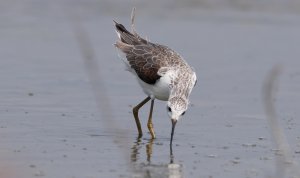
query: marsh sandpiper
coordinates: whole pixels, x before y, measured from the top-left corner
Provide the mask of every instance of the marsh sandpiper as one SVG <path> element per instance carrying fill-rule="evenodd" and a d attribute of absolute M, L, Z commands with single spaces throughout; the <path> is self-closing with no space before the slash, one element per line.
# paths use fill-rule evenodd
<path fill-rule="evenodd" d="M 142 135 L 142 130 L 138 114 L 140 108 L 151 100 L 150 112 L 147 125 L 152 138 L 155 138 L 155 134 L 152 122 L 152 114 L 155 99 L 167 101 L 167 112 L 171 120 L 172 125 L 171 134 L 170 145 L 172 145 L 174 130 L 177 122 L 185 113 L 189 104 L 189 97 L 193 88 L 196 85 L 197 79 L 195 72 L 178 53 L 166 46 L 150 42 L 150 41 L 139 36 L 136 32 L 134 26 L 135 9 L 133 9 L 131 17 L 131 33 L 121 24 L 114 21 L 118 38 L 115 46 L 121 53 L 125 57 L 121 57 L 127 66 L 128 71 L 134 74 L 147 97 L 132 109 L 140 138 Z"/>

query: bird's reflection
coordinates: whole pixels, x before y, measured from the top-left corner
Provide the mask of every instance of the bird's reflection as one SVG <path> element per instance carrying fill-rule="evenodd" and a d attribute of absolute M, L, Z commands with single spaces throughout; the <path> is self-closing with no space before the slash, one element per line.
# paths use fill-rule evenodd
<path fill-rule="evenodd" d="M 135 140 L 134 144 L 132 148 L 131 157 L 131 162 L 133 163 L 137 161 L 138 161 L 138 157 L 140 153 L 139 152 L 139 151 L 141 148 L 142 147 L 141 142 L 141 137 L 138 137 L 136 141 Z"/>
<path fill-rule="evenodd" d="M 132 147 L 131 158 L 131 162 L 134 168 L 134 172 L 136 177 L 148 177 L 146 178 L 159 177 L 180 178 L 184 177 L 183 174 L 183 169 L 182 165 L 174 163 L 174 159 L 173 149 L 171 145 L 170 148 L 169 159 L 165 162 L 167 163 L 154 163 L 157 161 L 157 162 L 161 162 L 161 160 L 156 160 L 152 160 L 152 156 L 155 152 L 155 148 L 159 145 L 155 144 L 155 139 L 144 140 L 141 138 L 137 138 Z M 145 150 L 146 153 L 145 158 L 143 158 L 142 150 Z"/>
<path fill-rule="evenodd" d="M 151 159 L 152 153 L 153 143 L 154 139 L 150 139 L 146 145 L 147 160 L 149 164 L 151 163 Z"/>

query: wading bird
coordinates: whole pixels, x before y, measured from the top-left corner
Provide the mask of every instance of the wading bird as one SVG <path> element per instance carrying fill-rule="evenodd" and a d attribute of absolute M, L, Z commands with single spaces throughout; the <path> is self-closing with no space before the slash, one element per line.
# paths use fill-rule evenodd
<path fill-rule="evenodd" d="M 150 112 L 147 125 L 153 139 L 155 138 L 155 134 L 152 122 L 152 114 L 155 99 L 167 101 L 167 111 L 172 123 L 170 146 L 172 143 L 176 122 L 185 114 L 189 104 L 189 96 L 196 83 L 197 79 L 195 72 L 178 53 L 166 46 L 154 43 L 140 37 L 136 32 L 134 26 L 134 14 L 135 9 L 133 9 L 131 18 L 132 32 L 130 32 L 121 24 L 114 21 L 118 38 L 115 46 L 126 57 L 121 57 L 126 64 L 128 70 L 135 75 L 139 83 L 147 97 L 132 109 L 140 138 L 142 135 L 142 130 L 138 114 L 140 108 L 149 101 L 151 100 Z"/>

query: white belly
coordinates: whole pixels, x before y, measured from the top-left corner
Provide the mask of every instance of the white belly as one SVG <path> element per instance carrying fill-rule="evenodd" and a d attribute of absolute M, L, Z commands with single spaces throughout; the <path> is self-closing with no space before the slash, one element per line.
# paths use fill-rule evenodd
<path fill-rule="evenodd" d="M 144 82 L 137 77 L 138 81 L 142 88 L 145 93 L 146 94 L 150 96 L 153 100 L 155 98 L 161 100 L 166 101 L 169 99 L 170 91 L 170 78 L 166 75 L 162 77 L 153 85 L 148 84 Z"/>

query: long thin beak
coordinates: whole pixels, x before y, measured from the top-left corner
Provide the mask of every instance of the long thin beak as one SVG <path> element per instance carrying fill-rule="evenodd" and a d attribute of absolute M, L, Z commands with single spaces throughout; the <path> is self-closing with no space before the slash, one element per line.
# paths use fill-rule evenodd
<path fill-rule="evenodd" d="M 170 142 L 170 146 L 172 146 L 173 137 L 175 128 L 177 121 L 176 119 L 171 119 L 172 125 L 171 138 Z"/>

